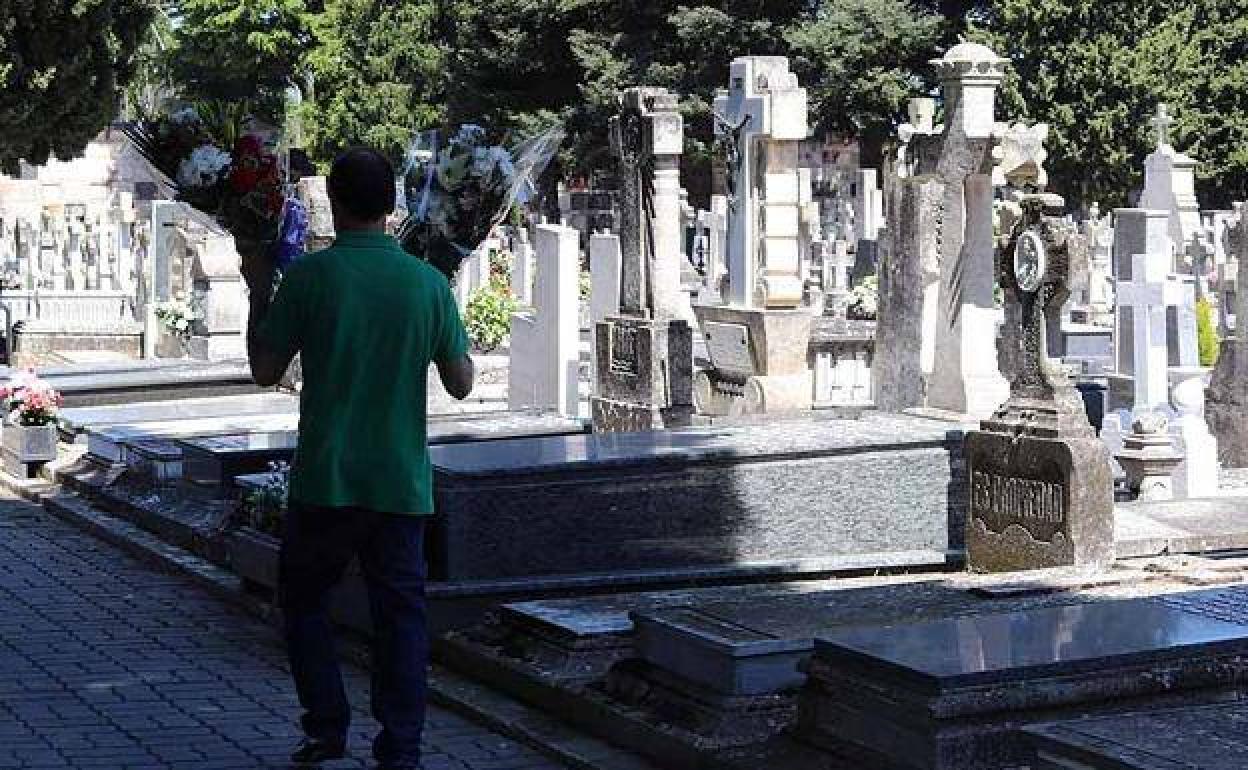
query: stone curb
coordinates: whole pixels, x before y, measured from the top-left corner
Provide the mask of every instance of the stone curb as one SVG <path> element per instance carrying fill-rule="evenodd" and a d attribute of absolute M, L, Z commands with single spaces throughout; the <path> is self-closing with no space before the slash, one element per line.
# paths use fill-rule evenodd
<path fill-rule="evenodd" d="M 183 577 L 217 597 L 233 604 L 273 626 L 278 618 L 273 606 L 244 592 L 242 581 L 232 573 L 165 542 L 133 524 L 98 511 L 77 494 L 63 491 L 59 486 L 41 479 L 25 481 L 0 473 L 0 488 L 41 506 L 47 513 L 116 547 L 152 567 Z M 434 664 L 429 675 L 430 701 L 534 748 L 553 759 L 578 770 L 655 770 L 655 766 L 632 754 L 578 732 L 558 720 Z M 367 646 L 352 639 L 340 645 L 344 657 L 363 668 L 368 666 Z"/>

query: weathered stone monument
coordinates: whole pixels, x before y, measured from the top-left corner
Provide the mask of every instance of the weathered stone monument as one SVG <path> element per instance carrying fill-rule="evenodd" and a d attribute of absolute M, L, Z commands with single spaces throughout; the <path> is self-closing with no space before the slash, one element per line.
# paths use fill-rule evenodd
<path fill-rule="evenodd" d="M 992 219 L 995 110 L 995 95 L 1008 62 L 983 45 L 963 43 L 949 50 L 943 58 L 932 62 L 941 81 L 947 118 L 938 157 L 919 159 L 920 166 L 927 166 L 945 183 L 940 234 L 941 279 L 934 352 L 935 358 L 927 398 L 927 406 L 980 417 L 991 414 L 1006 396 L 1010 388 L 998 368 L 995 352 L 996 320 L 992 275 L 993 245 Z"/>
<path fill-rule="evenodd" d="M 799 143 L 808 136 L 807 97 L 784 57 L 748 57 L 735 58 L 730 69 L 730 88 L 716 96 L 717 138 L 725 156 L 728 190 L 727 287 L 722 304 L 697 306 L 695 310 L 714 367 L 695 377 L 695 397 L 699 411 L 708 414 L 783 412 L 809 409 L 812 399 L 811 375 L 806 361 L 813 315 L 801 306 L 804 294 L 801 222 L 802 206 L 809 201 L 809 174 L 802 174 L 798 166 Z"/>
<path fill-rule="evenodd" d="M 596 323 L 595 329 L 596 392 L 591 404 L 594 426 L 597 431 L 640 431 L 688 425 L 692 417 L 692 330 L 681 309 L 689 304 L 681 289 L 680 271 L 682 262 L 679 160 L 683 147 L 683 122 L 675 95 L 660 88 L 629 88 L 619 96 L 620 114 L 611 121 L 611 138 L 621 173 L 619 314 Z"/>
<path fill-rule="evenodd" d="M 1063 200 L 1055 194 L 1025 197 L 1023 219 L 998 263 L 997 275 L 1009 302 L 1019 309 L 1005 329 L 1005 344 L 1017 365 L 1012 366 L 1009 399 L 965 439 L 969 489 L 967 564 L 974 571 L 1005 571 L 1062 566 L 1102 566 L 1113 559 L 1113 491 L 1108 452 L 1088 424 L 1081 399 L 1065 375 L 1046 356 L 1046 316 L 1059 313 L 1069 293 L 1070 244 L 1074 231 L 1063 222 Z"/>
<path fill-rule="evenodd" d="M 1219 443 L 1221 461 L 1225 466 L 1239 468 L 1248 467 L 1248 291 L 1241 290 L 1236 293 L 1236 327 L 1233 334 L 1223 340 L 1218 363 L 1208 390 L 1206 412 L 1209 424 Z M 1238 260 L 1238 287 L 1248 287 L 1248 217 L 1241 206 L 1238 221 L 1234 223 L 1229 237 L 1233 256 Z"/>
<path fill-rule="evenodd" d="M 995 119 L 995 94 L 1008 62 L 983 45 L 962 42 L 933 63 L 944 92 L 946 123 L 933 126 L 931 100 L 913 100 L 911 122 L 898 130 L 903 144 L 886 178 L 887 228 L 881 263 L 881 322 L 877 331 L 876 403 L 885 410 L 924 406 L 983 418 L 1006 398 L 1009 386 L 999 370 L 996 352 L 997 313 L 992 279 L 994 172 L 1003 131 Z M 1041 152 L 1018 160 L 1020 169 L 1044 160 Z"/>
<path fill-rule="evenodd" d="M 933 123 L 936 102 L 929 98 L 910 99 L 909 121 L 898 128 L 900 144 L 897 157 L 889 159 L 884 175 L 885 229 L 880 238 L 879 305 L 875 342 L 874 377 L 874 400 L 878 409 L 894 412 L 925 405 L 925 381 L 934 364 L 934 338 L 940 275 L 939 237 L 942 205 L 941 183 L 928 176 L 916 175 L 915 159 L 920 147 L 940 139 Z"/>

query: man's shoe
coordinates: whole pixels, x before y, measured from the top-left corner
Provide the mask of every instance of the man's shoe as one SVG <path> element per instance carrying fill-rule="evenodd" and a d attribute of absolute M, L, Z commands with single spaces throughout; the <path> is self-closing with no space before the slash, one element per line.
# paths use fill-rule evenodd
<path fill-rule="evenodd" d="M 345 746 L 344 742 L 339 742 L 308 738 L 301 743 L 291 756 L 292 763 L 299 765 L 306 765 L 313 766 L 326 761 L 340 759 L 346 756 Z"/>

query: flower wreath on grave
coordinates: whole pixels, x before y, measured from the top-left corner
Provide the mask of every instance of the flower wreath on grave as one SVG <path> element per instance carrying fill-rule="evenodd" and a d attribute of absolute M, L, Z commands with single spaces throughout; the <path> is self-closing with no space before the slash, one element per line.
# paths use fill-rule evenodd
<path fill-rule="evenodd" d="M 178 199 L 212 216 L 233 237 L 242 259 L 267 253 L 275 257 L 280 267 L 287 267 L 302 250 L 291 250 L 290 243 L 302 244 L 302 232 L 290 232 L 307 226 L 306 214 L 301 216 L 302 205 L 294 195 L 276 147 L 279 143 L 273 133 L 255 129 L 247 102 L 230 103 L 212 102 L 127 125 L 124 130 L 139 152 L 174 184 Z"/>
<path fill-rule="evenodd" d="M 406 251 L 428 261 L 452 281 L 461 263 L 519 206 L 536 197 L 537 181 L 556 152 L 565 134 L 561 128 L 554 128 L 507 148 L 503 142 L 491 144 L 483 127 L 467 123 L 454 132 L 429 131 L 421 133 L 411 142 L 398 181 L 401 222 L 396 235 Z"/>
<path fill-rule="evenodd" d="M 58 411 L 63 402 L 61 394 L 44 381 L 40 380 L 33 369 L 24 369 L 13 375 L 8 384 L 0 387 L 0 399 L 4 404 L 7 411 L 6 421 L 10 424 L 26 427 L 37 427 L 49 425 L 55 422 Z"/>

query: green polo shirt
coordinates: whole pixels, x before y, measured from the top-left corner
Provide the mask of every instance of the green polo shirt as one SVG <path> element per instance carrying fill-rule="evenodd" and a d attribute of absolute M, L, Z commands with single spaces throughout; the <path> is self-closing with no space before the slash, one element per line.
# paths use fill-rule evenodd
<path fill-rule="evenodd" d="M 301 353 L 304 382 L 301 394 L 299 440 L 291 475 L 291 500 L 321 507 L 355 506 L 384 512 L 424 514 L 433 512 L 431 467 L 426 440 L 426 385 L 431 362 L 459 359 L 468 351 L 468 340 L 447 280 L 431 265 L 404 252 L 393 237 L 378 233 L 350 232 L 339 234 L 332 247 L 307 255 L 288 268 L 269 312 L 258 331 L 260 341 L 279 353 Z"/>

